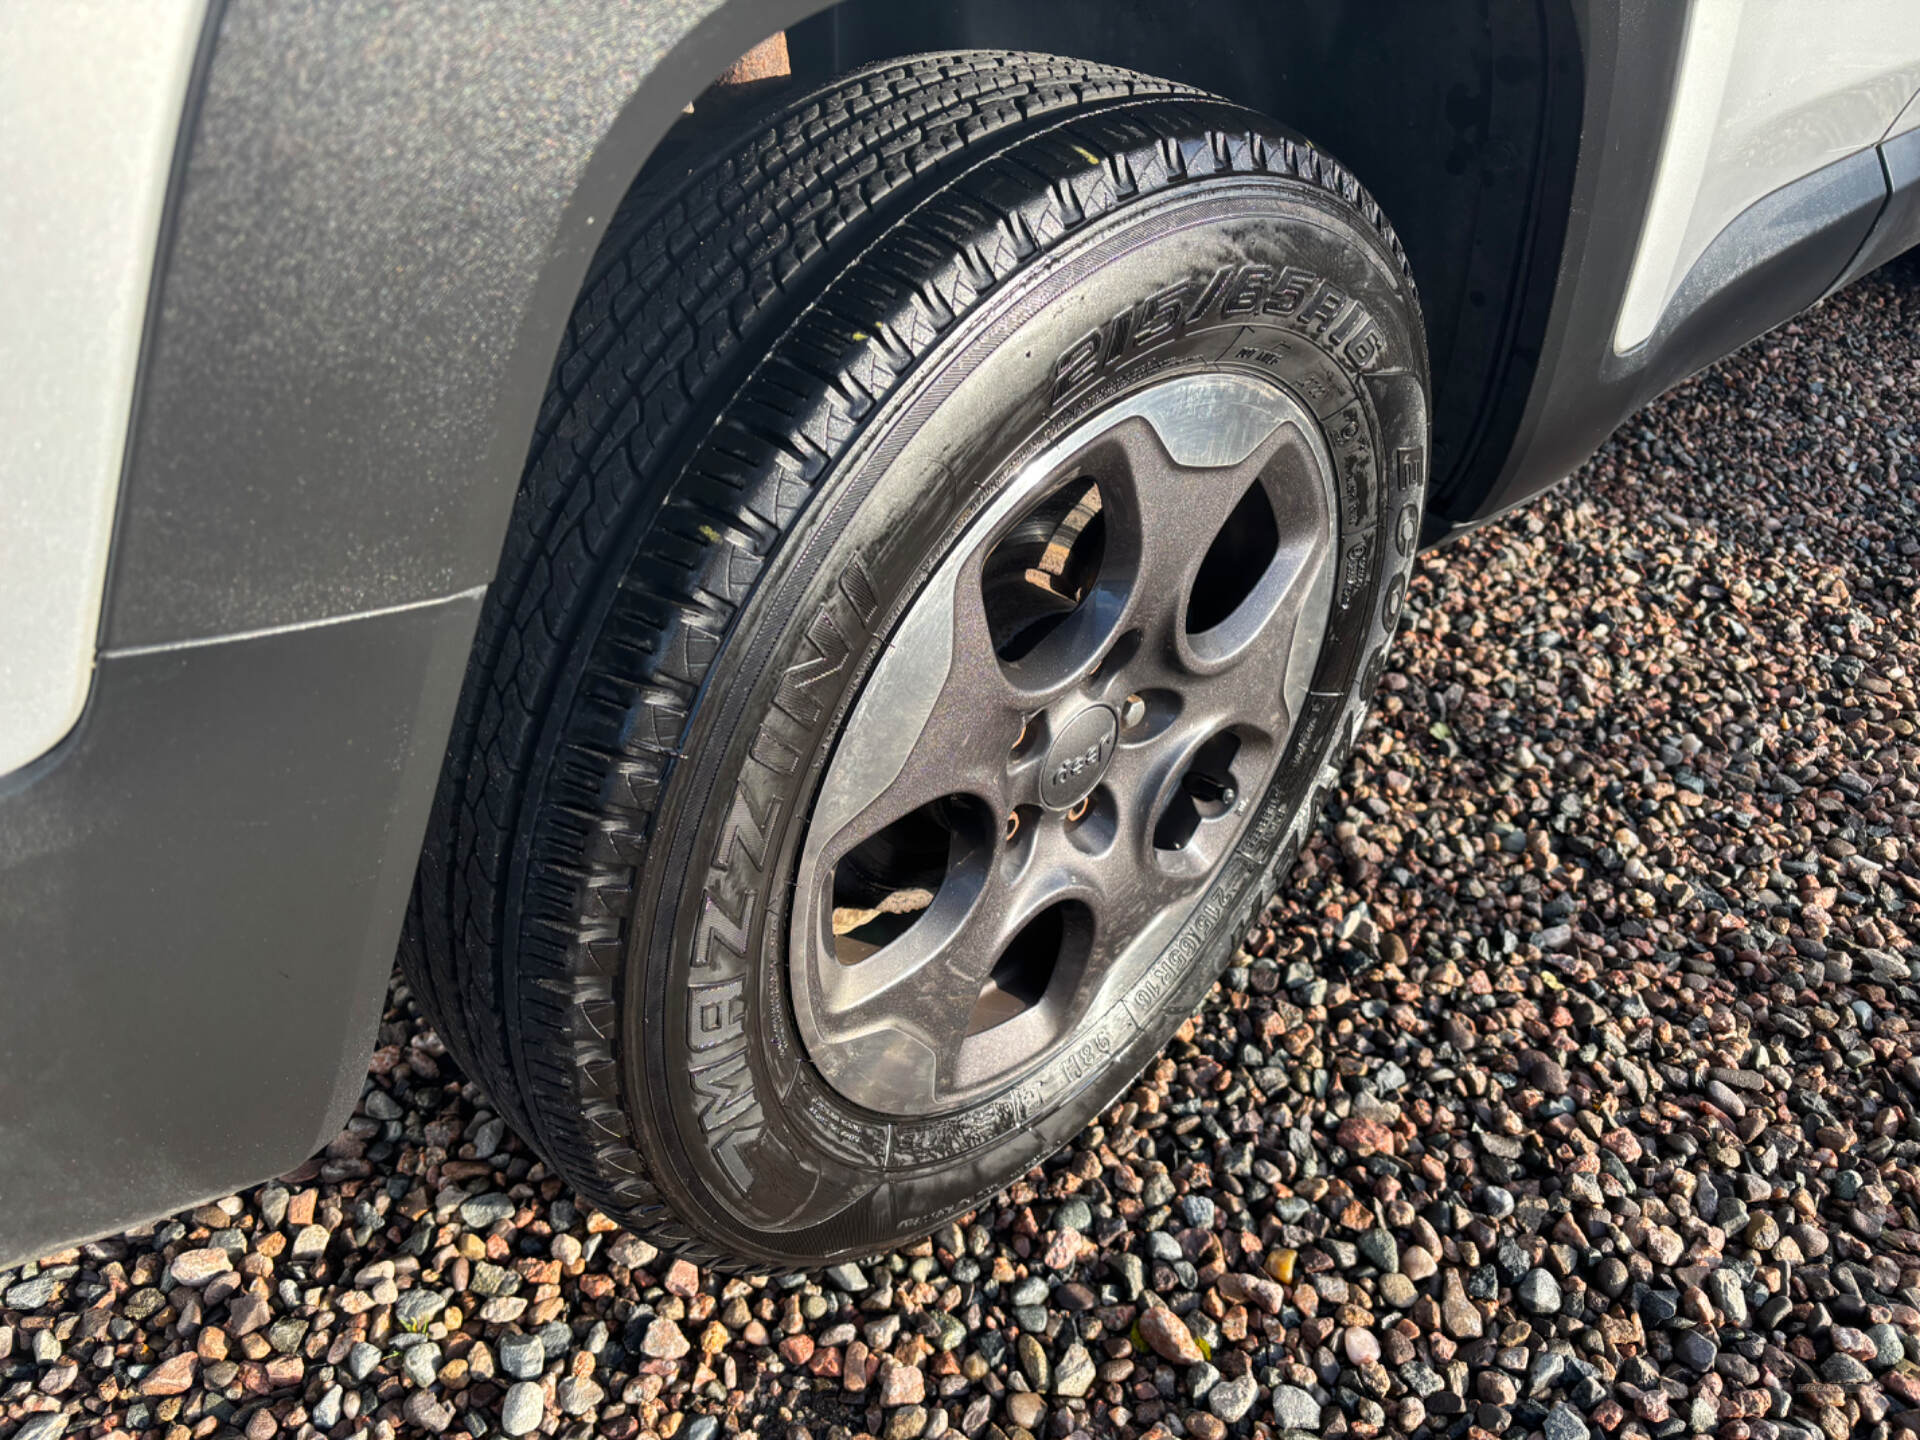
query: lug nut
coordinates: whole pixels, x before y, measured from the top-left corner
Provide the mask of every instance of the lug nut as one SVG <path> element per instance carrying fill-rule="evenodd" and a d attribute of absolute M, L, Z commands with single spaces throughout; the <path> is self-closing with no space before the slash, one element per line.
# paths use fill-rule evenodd
<path fill-rule="evenodd" d="M 1125 730 L 1135 729 L 1145 720 L 1147 711 L 1146 703 L 1142 697 L 1136 694 L 1129 694 L 1124 701 L 1120 718 L 1121 728 Z"/>
<path fill-rule="evenodd" d="M 1087 813 L 1090 803 L 1090 797 L 1083 797 L 1066 810 L 1066 818 L 1069 823 L 1078 823 Z"/>

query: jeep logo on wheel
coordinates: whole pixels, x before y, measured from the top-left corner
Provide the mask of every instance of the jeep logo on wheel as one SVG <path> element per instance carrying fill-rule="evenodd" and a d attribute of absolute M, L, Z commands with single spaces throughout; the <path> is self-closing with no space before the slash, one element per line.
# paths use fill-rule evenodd
<path fill-rule="evenodd" d="M 1118 720 L 1114 711 L 1106 705 L 1094 705 L 1078 713 L 1061 731 L 1048 750 L 1040 785 L 1040 801 L 1051 809 L 1068 809 L 1091 792 L 1105 773 L 1118 734 Z"/>

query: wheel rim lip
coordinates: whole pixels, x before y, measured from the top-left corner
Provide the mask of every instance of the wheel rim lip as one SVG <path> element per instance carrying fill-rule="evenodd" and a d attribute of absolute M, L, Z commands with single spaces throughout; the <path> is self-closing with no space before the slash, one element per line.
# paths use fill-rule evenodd
<path fill-rule="evenodd" d="M 825 842 L 851 816 L 833 814 L 834 782 L 844 758 L 859 751 L 876 726 L 865 712 L 879 693 L 919 695 L 928 702 L 914 720 L 910 739 L 890 745 L 904 759 L 917 741 L 953 659 L 951 626 L 929 644 L 902 644 L 924 606 L 951 614 L 956 584 L 969 559 L 983 552 L 1049 489 L 1063 483 L 1062 464 L 1128 420 L 1147 418 L 1160 431 L 1154 396 L 1211 375 L 1261 389 L 1279 418 L 1266 425 L 1268 437 L 1292 421 L 1311 448 L 1325 522 L 1318 573 L 1305 613 L 1312 619 L 1310 644 L 1293 646 L 1284 693 L 1288 728 L 1275 739 L 1269 735 L 1258 782 L 1247 789 L 1264 795 L 1287 749 L 1331 621 L 1340 513 L 1334 461 L 1317 417 L 1303 398 L 1269 374 L 1217 365 L 1157 379 L 1111 400 L 1015 469 L 1014 478 L 955 536 L 942 560 L 903 608 L 887 646 L 851 708 L 822 776 L 797 867 L 784 970 L 802 1049 L 830 1090 L 879 1115 L 917 1119 L 956 1111 L 1016 1085 L 1101 1023 L 1111 1004 L 1147 969 L 1200 904 L 1244 829 L 1246 813 L 1241 813 L 1196 871 L 1206 878 L 1184 902 L 1165 908 L 1143 922 L 1101 978 L 1097 995 L 1083 1007 L 1077 1023 L 1001 1070 L 916 1101 L 835 1058 L 845 1042 L 825 1035 L 816 1015 L 818 969 L 842 967 L 833 949 L 831 924 L 833 865 L 823 865 Z M 1201 446 L 1195 457 L 1231 455 L 1246 439 L 1225 426 L 1211 434 L 1183 433 Z M 1097 795 L 1113 756 L 1127 741 L 1117 718 L 1108 755 L 1080 800 Z M 1180 651 L 1188 664 L 1211 666 L 1201 635 L 1180 635 Z M 1154 792 L 1158 806 L 1194 749 L 1163 765 Z M 1044 995 L 1012 1023 L 1028 1020 L 1051 1001 Z M 1076 903 L 1083 898 L 1069 886 L 1049 898 Z M 1070 728 L 1099 704 L 1089 703 L 1067 723 Z M 1018 663 L 998 662 L 1017 684 Z M 1189 586 L 1199 563 L 1196 555 L 1186 574 Z M 833 858 L 836 865 L 853 847 L 848 844 Z M 1121 633 L 1115 623 L 1102 646 Z M 1202 857 L 1179 855 L 1183 867 Z"/>

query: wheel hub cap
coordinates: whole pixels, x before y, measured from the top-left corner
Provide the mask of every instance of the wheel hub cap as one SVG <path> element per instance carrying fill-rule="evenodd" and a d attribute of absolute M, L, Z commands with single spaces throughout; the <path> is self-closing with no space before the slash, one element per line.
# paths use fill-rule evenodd
<path fill-rule="evenodd" d="M 1250 374 L 1212 372 L 1167 379 L 1109 406 L 1024 466 L 966 532 L 908 608 L 854 708 L 820 787 L 796 878 L 788 979 L 800 1035 L 820 1075 L 846 1098 L 883 1115 L 922 1116 L 957 1108 L 1018 1080 L 1100 1018 L 1159 955 L 1194 908 L 1274 774 L 1312 678 L 1331 608 L 1335 503 L 1330 459 L 1316 419 L 1291 393 Z"/>
<path fill-rule="evenodd" d="M 1039 802 L 1048 810 L 1067 811 L 1092 793 L 1103 776 L 1113 755 L 1119 729 L 1118 716 L 1106 705 L 1093 705 L 1081 711 L 1061 732 L 1049 749 L 1039 779 Z"/>

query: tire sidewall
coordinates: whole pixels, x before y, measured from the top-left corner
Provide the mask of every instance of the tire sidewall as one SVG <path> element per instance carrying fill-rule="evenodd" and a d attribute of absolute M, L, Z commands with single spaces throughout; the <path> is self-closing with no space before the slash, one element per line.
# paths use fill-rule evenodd
<path fill-rule="evenodd" d="M 1425 484 L 1427 405 L 1424 346 L 1411 285 L 1353 210 L 1313 187 L 1279 177 L 1237 176 L 1183 186 L 1123 208 L 1030 264 L 950 332 L 862 422 L 862 434 L 823 478 L 717 655 L 662 802 L 637 913 L 621 1051 L 656 1178 L 698 1228 L 735 1253 L 778 1264 L 870 1252 L 917 1234 L 981 1200 L 1070 1139 L 1148 1062 L 1204 995 L 1314 813 L 1331 763 L 1352 739 L 1402 604 Z M 1339 517 L 1331 618 L 1309 699 L 1274 778 L 1186 924 L 1128 995 L 1036 1071 L 967 1110 L 926 1120 L 887 1120 L 842 1100 L 814 1071 L 797 1036 L 786 989 L 790 891 L 810 807 L 837 735 L 896 622 L 950 546 L 1030 455 L 1133 388 L 1186 370 L 1236 368 L 1279 381 L 1316 414 L 1335 462 Z M 864 259 L 829 290 L 856 289 Z M 885 343 L 847 329 L 846 343 Z"/>

